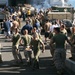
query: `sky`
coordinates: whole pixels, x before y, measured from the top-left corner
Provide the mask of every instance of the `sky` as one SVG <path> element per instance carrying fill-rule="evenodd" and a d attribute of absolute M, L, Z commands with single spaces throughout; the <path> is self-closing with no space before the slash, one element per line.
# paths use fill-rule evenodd
<path fill-rule="evenodd" d="M 75 0 L 68 0 L 68 4 L 71 4 L 75 9 Z"/>

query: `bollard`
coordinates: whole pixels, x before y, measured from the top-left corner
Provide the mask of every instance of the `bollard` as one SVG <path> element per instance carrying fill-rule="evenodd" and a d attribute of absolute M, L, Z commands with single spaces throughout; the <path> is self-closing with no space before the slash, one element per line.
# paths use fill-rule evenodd
<path fill-rule="evenodd" d="M 0 63 L 2 63 L 2 60 L 1 51 L 2 47 L 1 49 L 1 43 L 0 45 Z"/>

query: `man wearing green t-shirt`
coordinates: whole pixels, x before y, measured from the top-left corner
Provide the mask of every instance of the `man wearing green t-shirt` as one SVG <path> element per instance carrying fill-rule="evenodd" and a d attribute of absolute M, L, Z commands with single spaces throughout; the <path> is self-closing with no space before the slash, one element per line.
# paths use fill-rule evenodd
<path fill-rule="evenodd" d="M 50 45 L 53 50 L 53 46 L 52 46 L 55 42 L 56 47 L 54 53 L 53 60 L 54 58 L 54 63 L 56 67 L 57 71 L 58 74 L 62 74 L 64 68 L 66 56 L 65 43 L 66 40 L 72 47 L 72 45 L 68 39 L 67 36 L 60 32 L 60 28 L 59 27 L 55 27 L 57 28 L 54 28 L 55 35 L 53 36 L 50 42 Z"/>

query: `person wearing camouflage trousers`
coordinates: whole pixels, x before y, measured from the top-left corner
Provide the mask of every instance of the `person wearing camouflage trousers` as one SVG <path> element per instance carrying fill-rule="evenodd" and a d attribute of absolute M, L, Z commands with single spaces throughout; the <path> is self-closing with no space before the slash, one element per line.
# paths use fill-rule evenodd
<path fill-rule="evenodd" d="M 53 36 L 50 42 L 51 49 L 52 48 L 54 47 L 52 46 L 55 42 L 55 46 L 56 45 L 53 58 L 55 66 L 57 70 L 58 75 L 59 74 L 62 74 L 63 72 L 63 70 L 65 66 L 66 53 L 65 46 L 65 41 L 67 41 L 72 47 L 72 45 L 68 39 L 67 36 L 60 32 L 60 27 L 55 27 L 57 28 L 54 28 L 55 35 Z"/>

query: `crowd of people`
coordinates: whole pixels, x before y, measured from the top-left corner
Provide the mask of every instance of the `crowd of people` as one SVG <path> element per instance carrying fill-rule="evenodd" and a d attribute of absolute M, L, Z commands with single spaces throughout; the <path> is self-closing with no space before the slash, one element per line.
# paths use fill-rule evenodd
<path fill-rule="evenodd" d="M 23 47 L 25 57 L 27 64 L 28 65 L 32 65 L 33 67 L 33 69 L 39 69 L 39 56 L 41 52 L 40 47 L 42 44 L 42 51 L 44 54 L 45 50 L 45 45 L 47 44 L 47 40 L 51 41 L 50 42 L 49 47 L 50 45 L 50 51 L 53 58 L 53 63 L 55 66 L 57 70 L 57 73 L 60 74 L 62 73 L 65 65 L 66 54 L 65 41 L 67 41 L 71 46 L 71 50 L 74 61 L 75 59 L 73 53 L 74 52 L 75 38 L 75 30 L 74 26 L 71 30 L 71 34 L 72 33 L 70 37 L 70 39 L 68 39 L 68 35 L 66 34 L 68 34 L 65 26 L 64 23 L 57 19 L 55 21 L 51 22 L 50 21 L 47 17 L 47 13 L 48 13 L 50 9 L 49 9 L 45 11 L 40 10 L 39 12 L 35 11 L 37 10 L 35 9 L 34 13 L 30 13 L 32 12 L 28 9 L 28 11 L 23 11 L 19 8 L 17 11 L 12 9 L 11 10 L 10 12 L 7 8 L 7 10 L 10 14 L 11 15 L 7 17 L 3 20 L 2 27 L 2 33 L 6 34 L 5 35 L 5 38 L 8 39 L 12 39 L 12 52 L 16 65 L 19 64 L 24 63 L 22 59 L 22 57 L 20 53 L 19 46 L 22 45 Z M 41 35 L 43 33 L 45 39 L 43 40 L 45 41 L 42 40 Z M 25 24 L 23 27 L 21 24 L 22 21 L 26 22 L 25 23 Z M 32 59 L 32 52 L 33 50 L 34 57 L 33 61 Z M 12 34 L 12 38 L 11 36 Z"/>

